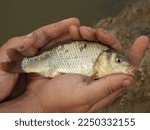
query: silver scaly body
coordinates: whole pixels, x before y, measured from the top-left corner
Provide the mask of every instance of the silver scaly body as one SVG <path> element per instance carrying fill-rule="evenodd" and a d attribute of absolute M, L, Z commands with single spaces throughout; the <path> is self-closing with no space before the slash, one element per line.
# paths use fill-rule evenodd
<path fill-rule="evenodd" d="M 24 58 L 21 65 L 23 70 L 28 73 L 33 72 L 38 73 L 46 77 L 54 77 L 61 74 L 65 73 L 74 74 L 81 74 L 86 76 L 90 76 L 94 74 L 95 73 L 94 66 L 95 63 L 98 57 L 102 52 L 105 49 L 107 49 L 107 46 L 103 46 L 102 44 L 95 43 L 93 42 L 79 41 L 76 41 L 55 47 L 37 56 L 30 58 Z"/>

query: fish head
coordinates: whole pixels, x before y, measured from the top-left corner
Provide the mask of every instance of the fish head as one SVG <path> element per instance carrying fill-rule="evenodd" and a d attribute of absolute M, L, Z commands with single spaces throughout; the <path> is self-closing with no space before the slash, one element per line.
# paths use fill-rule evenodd
<path fill-rule="evenodd" d="M 117 73 L 122 73 L 134 76 L 134 74 L 135 66 L 129 61 L 127 57 L 123 56 L 123 55 L 118 53 L 113 50 L 106 51 L 99 56 L 97 62 L 96 60 L 95 69 L 97 73 L 97 77 L 101 77 L 112 74 Z"/>
<path fill-rule="evenodd" d="M 116 52 L 113 52 L 110 57 L 109 61 L 110 67 L 112 70 L 111 71 L 115 73 L 121 73 L 128 74 L 133 76 L 134 74 L 135 69 L 135 65 L 132 64 L 128 59 L 128 58 Z"/>

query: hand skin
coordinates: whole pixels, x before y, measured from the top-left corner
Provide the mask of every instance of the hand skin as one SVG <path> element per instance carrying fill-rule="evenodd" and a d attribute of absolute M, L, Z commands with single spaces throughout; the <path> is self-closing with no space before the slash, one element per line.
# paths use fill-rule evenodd
<path fill-rule="evenodd" d="M 122 74 L 115 74 L 93 81 L 89 84 L 87 83 L 88 77 L 80 75 L 72 75 L 66 74 L 52 79 L 44 78 L 29 81 L 25 93 L 18 97 L 12 100 L 4 102 L 0 104 L 0 112 L 96 112 L 102 108 L 112 103 L 118 96 L 122 90 L 131 84 L 133 80 L 130 76 Z M 13 38 L 4 44 L 0 49 L 0 62 L 11 60 L 7 56 L 6 51 L 10 48 L 15 48 L 21 53 L 26 56 L 32 56 L 38 53 L 39 49 L 43 51 L 51 47 L 55 46 L 58 42 L 62 41 L 75 40 L 79 40 L 100 41 L 110 46 L 118 51 L 124 53 L 118 40 L 113 34 L 102 29 L 94 29 L 84 26 L 80 26 L 79 20 L 75 18 L 71 18 L 59 22 L 42 27 L 36 30 L 29 35 Z M 4 100 L 11 92 L 15 85 L 19 75 L 17 74 L 0 71 L 0 101 Z M 148 38 L 145 36 L 141 36 L 137 38 L 128 54 L 129 58 L 133 64 L 138 65 L 143 57 L 148 45 Z"/>

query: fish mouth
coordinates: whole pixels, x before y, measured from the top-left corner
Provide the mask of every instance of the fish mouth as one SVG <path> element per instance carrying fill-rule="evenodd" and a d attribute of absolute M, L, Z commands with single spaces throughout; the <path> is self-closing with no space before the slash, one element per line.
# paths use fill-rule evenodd
<path fill-rule="evenodd" d="M 134 76 L 135 70 L 136 70 L 136 66 L 134 65 L 132 66 L 128 69 L 127 68 L 127 73 L 132 76 Z"/>

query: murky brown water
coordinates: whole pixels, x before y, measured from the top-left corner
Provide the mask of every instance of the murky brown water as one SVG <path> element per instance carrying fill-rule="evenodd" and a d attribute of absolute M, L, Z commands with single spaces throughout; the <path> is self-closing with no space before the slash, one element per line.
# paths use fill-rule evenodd
<path fill-rule="evenodd" d="M 0 43 L 2 44 L 10 38 L 14 36 L 22 35 L 26 34 L 35 29 L 43 25 L 55 22 L 60 20 L 63 19 L 71 17 L 78 17 L 81 21 L 82 24 L 86 25 L 90 25 L 94 24 L 99 20 L 103 18 L 116 15 L 124 6 L 130 2 L 137 1 L 135 0 L 0 0 L 0 18 L 1 16 L 0 23 Z"/>

